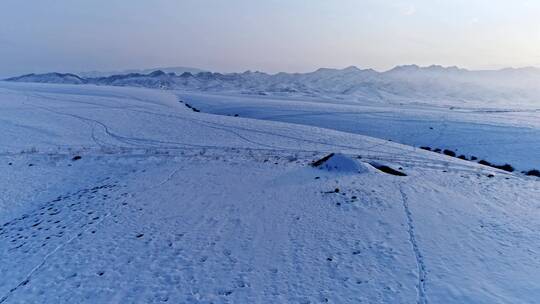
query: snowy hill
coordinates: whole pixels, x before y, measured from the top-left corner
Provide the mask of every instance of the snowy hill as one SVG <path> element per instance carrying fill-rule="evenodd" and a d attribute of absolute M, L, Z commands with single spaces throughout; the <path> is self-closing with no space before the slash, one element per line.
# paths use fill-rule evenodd
<path fill-rule="evenodd" d="M 454 106 L 450 107 L 433 104 L 392 104 L 355 101 L 289 97 L 257 96 L 239 94 L 195 93 L 174 91 L 183 100 L 203 112 L 221 115 L 236 116 L 320 127 L 391 140 L 397 142 L 418 147 L 428 147 L 433 150 L 452 150 L 458 157 L 478 161 L 485 160 L 498 165 L 510 164 L 519 171 L 540 168 L 540 159 L 537 154 L 540 149 L 540 110 L 533 108 L 526 109 L 503 103 L 500 108 L 487 107 L 467 108 Z"/>
<path fill-rule="evenodd" d="M 29 75 L 8 79 L 8 81 L 57 83 L 87 83 L 101 85 L 128 86 L 167 89 L 177 89 L 186 91 L 201 92 L 239 93 L 254 95 L 291 96 L 337 99 L 353 101 L 369 101 L 375 103 L 424 103 L 454 106 L 484 106 L 499 107 L 505 105 L 528 107 L 538 107 L 540 102 L 540 90 L 537 85 L 540 81 L 540 70 L 535 68 L 507 69 L 492 71 L 471 71 L 454 67 L 431 66 L 427 67 L 411 65 L 398 67 L 385 72 L 379 72 L 369 69 L 364 70 L 353 67 L 342 69 L 320 69 L 311 73 L 298 74 L 280 73 L 273 75 L 257 72 L 251 72 L 226 74 L 172 69 L 145 71 L 101 77 L 84 78 L 77 82 L 65 77 L 51 77 L 51 74 Z"/>
<path fill-rule="evenodd" d="M 174 91 L 82 85 L 31 84 L 0 82 L 0 141 L 1 145 L 0 178 L 0 303 L 332 303 L 535 303 L 540 296 L 539 182 L 537 178 L 520 175 L 380 139 L 311 126 L 195 112 L 193 106 L 180 102 Z M 202 74 L 182 76 L 194 87 L 213 84 L 234 88 L 235 78 L 249 78 L 258 86 L 271 77 L 298 79 L 305 85 L 331 79 L 338 81 L 344 72 L 350 77 L 379 77 L 376 72 L 351 70 L 347 71 L 325 70 L 303 75 L 268 75 L 257 73 L 229 75 Z M 158 73 L 126 79 L 161 81 L 180 78 Z"/>

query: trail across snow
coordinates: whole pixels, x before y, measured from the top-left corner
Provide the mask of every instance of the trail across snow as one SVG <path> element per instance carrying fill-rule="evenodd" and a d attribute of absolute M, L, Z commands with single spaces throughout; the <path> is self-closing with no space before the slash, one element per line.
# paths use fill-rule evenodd
<path fill-rule="evenodd" d="M 512 174 L 384 140 L 310 126 L 197 113 L 183 105 L 174 94 L 155 90 L 83 86 L 0 83 L 0 154 L 0 190 L 4 194 L 0 203 L 0 302 L 5 303 L 373 303 L 534 303 L 540 296 L 540 239 L 539 234 L 540 190 L 537 179 Z M 340 155 L 324 168 L 313 168 L 310 164 L 331 152 Z M 370 165 L 376 161 L 408 175 L 389 175 Z"/>
<path fill-rule="evenodd" d="M 427 303 L 426 296 L 426 268 L 424 260 L 416 238 L 416 234 L 414 224 L 413 215 L 410 209 L 407 195 L 405 193 L 402 185 L 400 185 L 399 188 L 405 213 L 408 230 L 409 238 L 411 244 L 412 250 L 414 254 L 417 266 L 418 276 L 418 281 L 417 285 L 418 293 L 417 303 L 423 304 Z"/>

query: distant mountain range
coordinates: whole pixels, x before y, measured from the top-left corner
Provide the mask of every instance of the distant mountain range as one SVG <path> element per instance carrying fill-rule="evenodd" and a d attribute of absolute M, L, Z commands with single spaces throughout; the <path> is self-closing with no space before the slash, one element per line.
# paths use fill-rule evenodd
<path fill-rule="evenodd" d="M 494 104 L 499 103 L 526 104 L 540 106 L 540 68 L 527 68 L 475 71 L 454 67 L 405 65 L 396 67 L 386 72 L 350 67 L 343 69 L 334 69 L 322 68 L 310 73 L 284 73 L 270 74 L 259 72 L 252 72 L 221 74 L 186 68 L 171 68 L 94 77 L 83 76 L 67 73 L 30 74 L 6 79 L 6 81 L 20 82 L 109 85 L 113 86 L 126 86 L 208 92 L 222 92 L 261 95 L 313 97 L 380 102 L 424 102 L 448 104 L 479 102 Z"/>
<path fill-rule="evenodd" d="M 147 74 L 151 73 L 155 71 L 162 71 L 166 73 L 174 73 L 179 75 L 186 72 L 190 73 L 195 74 L 202 72 L 206 72 L 208 71 L 196 68 L 186 67 L 157 67 L 159 68 L 145 69 L 133 69 L 117 71 L 100 71 L 80 72 L 75 74 L 85 78 L 89 78 L 106 77 L 115 75 L 132 74 Z"/>

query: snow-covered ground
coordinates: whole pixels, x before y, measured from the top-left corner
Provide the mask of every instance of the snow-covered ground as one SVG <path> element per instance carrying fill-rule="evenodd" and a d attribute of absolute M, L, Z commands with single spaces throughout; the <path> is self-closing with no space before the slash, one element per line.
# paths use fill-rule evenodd
<path fill-rule="evenodd" d="M 384 140 L 307 125 L 198 113 L 182 104 L 175 92 L 144 89 L 58 85 L 0 83 L 0 190 L 3 194 L 0 204 L 0 303 L 326 303 L 535 303 L 540 296 L 540 216 L 540 189 L 538 179 L 509 173 Z M 311 168 L 310 163 L 332 152 L 341 153 L 320 168 Z M 408 176 L 393 176 L 374 168 L 386 165 Z M 235 110 L 245 115 L 250 110 L 241 105 Z"/>
<path fill-rule="evenodd" d="M 204 112 L 285 122 L 315 126 L 376 137 L 418 147 L 425 146 L 433 148 L 449 149 L 469 157 L 474 156 L 500 165 L 508 163 L 520 170 L 528 170 L 540 167 L 540 109 L 506 109 L 450 107 L 425 104 L 375 104 L 371 102 L 350 102 L 339 100 L 297 99 L 208 94 L 178 92 L 179 97 Z"/>

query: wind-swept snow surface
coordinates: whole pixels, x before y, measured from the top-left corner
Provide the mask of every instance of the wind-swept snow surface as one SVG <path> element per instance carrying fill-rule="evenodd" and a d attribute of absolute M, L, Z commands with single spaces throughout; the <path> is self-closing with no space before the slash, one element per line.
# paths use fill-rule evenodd
<path fill-rule="evenodd" d="M 537 178 L 521 176 L 382 140 L 315 127 L 198 113 L 181 104 L 174 94 L 154 90 L 84 86 L 11 84 L 1 83 L 0 88 L 0 173 L 0 233 L 0 303 L 161 303 L 534 303 L 540 296 L 540 235 L 540 189 Z M 331 153 L 337 153 L 332 166 L 344 169 L 336 171 L 313 168 L 311 163 Z M 381 164 L 405 172 L 408 176 L 394 176 L 375 169 L 369 163 Z M 342 174 L 352 163 L 365 171 Z"/>

